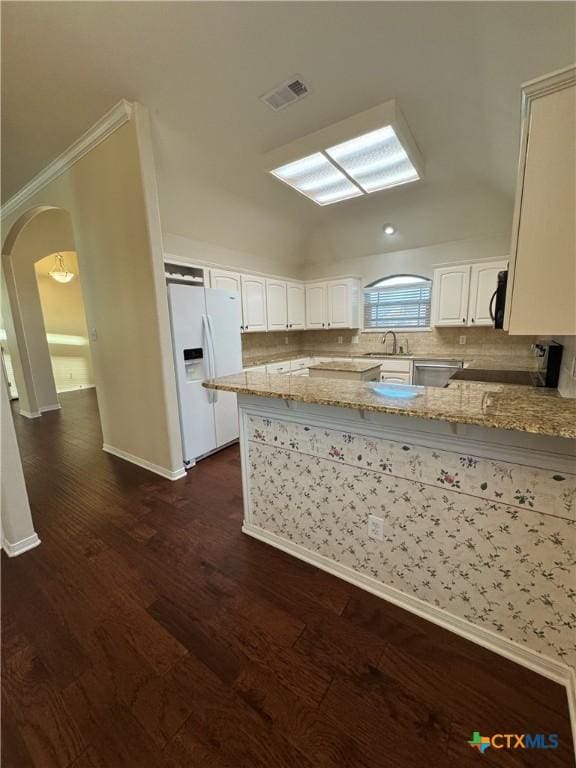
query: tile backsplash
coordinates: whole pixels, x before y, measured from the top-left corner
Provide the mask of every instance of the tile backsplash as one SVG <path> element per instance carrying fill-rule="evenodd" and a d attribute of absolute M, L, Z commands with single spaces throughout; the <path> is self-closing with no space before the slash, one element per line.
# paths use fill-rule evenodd
<path fill-rule="evenodd" d="M 467 360 L 487 359 L 510 367 L 532 369 L 538 367 L 530 347 L 537 339 L 533 336 L 510 336 L 505 332 L 487 328 L 434 328 L 429 331 L 417 332 L 397 332 L 398 346 L 412 355 L 434 356 Z M 328 330 L 320 331 L 281 332 L 245 334 L 242 339 L 244 363 L 248 365 L 271 357 L 296 355 L 309 352 L 360 356 L 368 352 L 383 352 L 382 333 L 365 333 L 348 330 Z M 388 337 L 386 350 L 391 352 L 392 338 Z M 466 343 L 460 345 L 460 337 L 465 337 Z M 352 342 L 357 338 L 357 343 Z"/>

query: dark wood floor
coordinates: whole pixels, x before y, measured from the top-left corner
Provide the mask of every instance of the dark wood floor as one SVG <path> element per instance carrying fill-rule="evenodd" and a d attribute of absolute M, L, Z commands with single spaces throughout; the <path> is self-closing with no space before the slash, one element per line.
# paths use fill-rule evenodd
<path fill-rule="evenodd" d="M 195 766 L 206 768 L 366 768 L 500 766 L 573 766 L 565 689 L 320 571 L 241 534 L 242 504 L 238 450 L 234 447 L 202 462 L 183 480 L 172 483 L 103 453 L 94 391 L 63 394 L 63 410 L 32 421 L 15 416 L 30 497 L 42 546 L 14 560 L 3 559 L 3 595 L 2 766 L 13 768 L 69 766 L 73 768 Z M 474 729 L 484 734 L 539 732 L 560 733 L 560 750 L 477 753 L 466 744 Z"/>

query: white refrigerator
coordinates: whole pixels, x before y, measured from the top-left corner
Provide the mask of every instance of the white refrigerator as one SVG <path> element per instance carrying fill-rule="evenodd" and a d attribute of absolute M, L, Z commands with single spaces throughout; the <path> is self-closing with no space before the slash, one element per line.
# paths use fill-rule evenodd
<path fill-rule="evenodd" d="M 241 297 L 235 292 L 174 283 L 168 283 L 168 291 L 184 459 L 185 467 L 190 467 L 200 458 L 209 454 L 237 439 L 239 435 L 236 394 L 219 392 L 201 387 L 204 379 L 241 372 L 242 367 L 241 334 Z"/>

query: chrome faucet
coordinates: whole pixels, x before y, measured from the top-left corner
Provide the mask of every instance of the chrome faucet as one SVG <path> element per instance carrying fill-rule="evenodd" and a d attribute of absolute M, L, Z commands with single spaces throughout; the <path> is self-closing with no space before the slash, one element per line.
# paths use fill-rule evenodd
<path fill-rule="evenodd" d="M 386 341 L 389 334 L 391 334 L 393 338 L 393 343 L 392 354 L 396 354 L 397 352 L 397 339 L 396 334 L 393 330 L 389 330 L 385 332 L 385 333 L 382 337 L 381 342 L 384 346 L 386 343 Z"/>

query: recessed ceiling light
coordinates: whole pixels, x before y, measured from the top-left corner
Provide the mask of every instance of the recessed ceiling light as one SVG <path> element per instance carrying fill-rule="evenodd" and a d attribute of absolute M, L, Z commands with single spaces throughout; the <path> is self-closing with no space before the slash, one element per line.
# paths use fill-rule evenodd
<path fill-rule="evenodd" d="M 387 224 L 383 226 L 383 230 L 386 235 L 391 235 L 395 234 L 396 230 L 394 226 L 390 224 Z"/>

